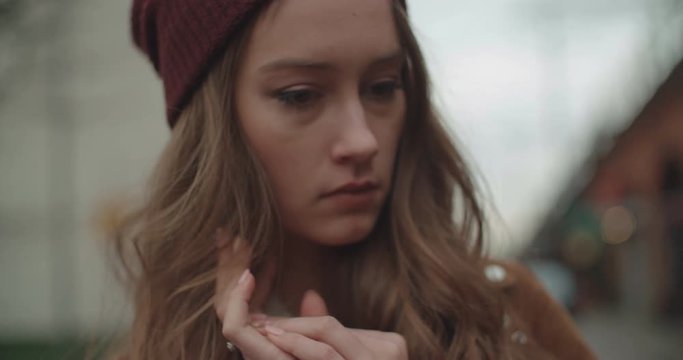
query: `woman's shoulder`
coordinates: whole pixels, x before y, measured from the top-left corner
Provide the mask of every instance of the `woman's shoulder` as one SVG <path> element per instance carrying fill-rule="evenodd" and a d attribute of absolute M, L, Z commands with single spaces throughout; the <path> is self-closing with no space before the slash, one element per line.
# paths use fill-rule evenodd
<path fill-rule="evenodd" d="M 559 359 L 595 359 L 594 355 L 583 339 L 575 325 L 573 320 L 564 307 L 554 300 L 532 272 L 520 262 L 489 259 L 485 262 L 483 270 L 487 279 L 500 289 L 506 308 L 506 327 L 510 328 L 511 336 L 513 341 L 522 344 L 537 345 Z"/>

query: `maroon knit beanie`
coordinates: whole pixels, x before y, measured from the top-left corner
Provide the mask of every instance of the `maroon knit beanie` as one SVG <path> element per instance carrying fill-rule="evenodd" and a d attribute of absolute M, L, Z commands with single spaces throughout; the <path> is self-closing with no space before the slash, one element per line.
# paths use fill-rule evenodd
<path fill-rule="evenodd" d="M 178 116 L 208 72 L 210 68 L 225 48 L 232 34 L 257 7 L 269 0 L 133 0 L 132 11 L 132 31 L 134 42 L 149 57 L 164 84 L 167 120 L 172 128 Z M 405 0 L 400 1 L 405 7 Z"/>

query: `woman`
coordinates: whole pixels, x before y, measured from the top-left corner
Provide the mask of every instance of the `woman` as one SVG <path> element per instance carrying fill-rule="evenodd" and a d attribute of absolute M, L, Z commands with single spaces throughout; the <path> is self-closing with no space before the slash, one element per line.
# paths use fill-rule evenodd
<path fill-rule="evenodd" d="M 135 42 L 148 55 L 163 80 L 172 135 L 160 161 L 143 207 L 123 227 L 117 244 L 134 288 L 135 316 L 125 357 L 132 359 L 218 359 L 241 355 L 248 359 L 406 359 L 593 358 L 565 313 L 554 304 L 527 272 L 517 265 L 494 263 L 482 255 L 482 216 L 467 169 L 432 108 L 423 58 L 408 23 L 404 2 L 387 0 L 164 0 L 133 0 L 133 30 Z"/>

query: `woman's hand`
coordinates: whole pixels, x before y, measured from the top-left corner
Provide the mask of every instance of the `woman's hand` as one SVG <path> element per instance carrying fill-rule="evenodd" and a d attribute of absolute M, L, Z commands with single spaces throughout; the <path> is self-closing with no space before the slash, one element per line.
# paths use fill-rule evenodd
<path fill-rule="evenodd" d="M 346 328 L 333 317 L 329 316 L 322 317 L 294 318 L 277 320 L 265 326 L 268 339 L 279 348 L 301 360 L 312 360 L 329 359 L 340 360 L 359 359 L 408 360 L 407 347 L 404 338 L 400 334 L 368 330 Z"/>
<path fill-rule="evenodd" d="M 407 347 L 404 339 L 400 334 L 368 330 L 346 328 L 333 317 L 326 315 L 327 311 L 323 299 L 313 291 L 308 291 L 303 298 L 301 306 L 301 313 L 303 317 L 293 318 L 273 318 L 266 320 L 265 327 L 262 331 L 272 343 L 289 354 L 300 360 L 341 359 L 408 360 Z"/>
<path fill-rule="evenodd" d="M 262 285 L 256 288 L 255 278 L 248 269 L 251 256 L 250 249 L 239 239 L 228 239 L 225 233 L 219 230 L 217 234 L 218 262 L 216 285 L 216 294 L 214 298 L 214 306 L 217 315 L 223 324 L 222 333 L 225 338 L 238 348 L 246 359 L 253 360 L 292 360 L 293 357 L 277 347 L 250 324 L 250 304 L 258 310 L 267 296 L 272 276 L 271 271 L 266 269 L 263 273 Z"/>
<path fill-rule="evenodd" d="M 220 229 L 217 234 L 218 264 L 214 305 L 217 315 L 223 324 L 222 331 L 223 336 L 238 348 L 247 360 L 282 360 L 357 359 L 390 360 L 407 359 L 407 348 L 403 337 L 399 334 L 367 330 L 346 328 L 328 314 L 324 300 L 314 291 L 307 292 L 301 302 L 300 313 L 302 317 L 292 318 L 269 318 L 264 315 L 249 314 L 258 312 L 267 299 L 274 273 L 274 267 L 268 266 L 260 273 L 258 282 L 248 269 L 251 256 L 250 248 L 240 239 L 231 239 Z M 253 327 L 254 322 L 267 326 Z"/>

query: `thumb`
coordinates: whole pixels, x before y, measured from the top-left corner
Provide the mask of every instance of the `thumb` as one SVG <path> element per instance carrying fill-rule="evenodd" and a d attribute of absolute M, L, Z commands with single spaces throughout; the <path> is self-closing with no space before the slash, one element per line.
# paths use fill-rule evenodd
<path fill-rule="evenodd" d="M 307 290 L 302 299 L 300 307 L 300 316 L 305 317 L 325 316 L 328 315 L 328 312 L 326 304 L 323 298 L 316 291 L 312 290 Z"/>

